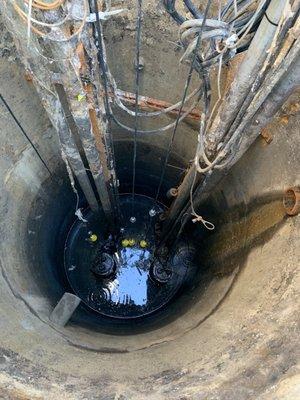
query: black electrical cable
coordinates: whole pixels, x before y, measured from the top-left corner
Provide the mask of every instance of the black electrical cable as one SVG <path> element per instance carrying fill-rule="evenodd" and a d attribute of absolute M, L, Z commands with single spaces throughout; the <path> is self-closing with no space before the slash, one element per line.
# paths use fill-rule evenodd
<path fill-rule="evenodd" d="M 95 28 L 94 37 L 95 35 L 95 44 L 97 48 L 97 56 L 100 69 L 100 72 L 104 88 L 104 101 L 106 116 L 109 121 L 111 115 L 110 111 L 108 89 L 108 81 L 107 77 L 108 73 L 106 63 L 104 59 L 104 47 L 102 41 L 102 25 L 99 16 L 99 12 L 97 0 L 94 0 L 94 10 L 96 15 Z"/>
<path fill-rule="evenodd" d="M 103 41 L 103 37 L 102 28 L 100 25 L 100 30 L 97 26 L 97 39 L 101 35 L 96 45 L 98 49 L 98 60 L 101 72 L 101 76 L 104 82 L 105 106 L 107 118 L 109 123 L 112 121 L 121 128 L 133 133 L 135 132 L 135 129 L 129 127 L 120 122 L 116 117 L 112 111 L 110 105 L 108 93 L 108 87 L 112 87 L 111 88 L 113 92 L 114 88 L 109 79 L 109 73 L 106 61 L 103 55 L 104 50 Z M 168 125 L 151 130 L 137 130 L 135 134 L 153 134 L 168 130 L 173 127 L 175 123 L 173 124 L 168 124 Z M 195 70 L 200 71 L 200 61 L 198 58 L 195 63 Z M 165 0 L 166 4 L 172 3 L 174 6 L 175 0 Z M 207 60 L 208 67 L 212 65 L 214 60 L 211 61 Z M 96 13 L 96 23 L 99 17 Z M 203 68 L 206 64 L 206 59 L 203 64 Z M 198 101 L 199 101 L 201 97 L 199 94 Z M 184 117 L 184 114 L 181 118 L 181 121 Z M 94 10 L 90 7 L 92 12 Z"/>
<path fill-rule="evenodd" d="M 181 25 L 186 20 L 183 16 L 179 14 L 175 8 L 175 1 L 177 0 L 164 0 L 163 3 L 170 16 L 174 19 L 177 24 Z"/>
<path fill-rule="evenodd" d="M 276 27 L 278 27 L 278 24 L 273 22 L 273 20 L 272 22 L 268 16 L 266 11 L 264 11 L 264 15 L 269 23 Z"/>
<path fill-rule="evenodd" d="M 135 132 L 134 128 L 129 127 L 119 121 L 111 110 L 109 96 L 108 91 L 109 85 L 113 92 L 114 88 L 110 83 L 109 80 L 109 73 L 106 61 L 104 57 L 104 50 L 103 39 L 102 26 L 99 17 L 98 13 L 96 13 L 96 21 L 95 26 L 96 26 L 94 34 L 95 38 L 95 43 L 98 51 L 97 54 L 98 61 L 100 72 L 104 87 L 105 107 L 106 114 L 109 125 L 112 121 L 119 127 L 133 133 Z M 136 134 L 155 134 L 169 129 L 176 124 L 169 126 L 170 124 L 151 130 L 137 130 Z M 91 12 L 94 11 L 93 7 L 90 6 Z M 198 67 L 198 63 L 196 63 L 195 69 L 199 68 Z M 201 97 L 199 93 L 198 102 Z M 98 9 L 98 7 L 95 7 L 95 10 Z M 89 0 L 91 5 L 91 0 Z"/>
<path fill-rule="evenodd" d="M 208 13 L 212 0 L 208 0 L 203 17 L 202 25 L 197 37 L 197 42 L 194 50 L 194 54 L 193 59 L 191 63 L 188 75 L 186 82 L 185 88 L 181 104 L 172 135 L 169 144 L 161 175 L 155 199 L 156 203 L 157 202 L 160 192 L 163 180 L 164 180 L 166 169 L 173 145 L 176 134 L 178 128 L 180 116 L 182 111 L 183 107 L 191 81 L 192 75 L 195 68 L 195 64 L 197 60 L 199 49 L 200 49 L 202 33 L 204 28 Z"/>
<path fill-rule="evenodd" d="M 137 0 L 137 5 L 138 11 L 137 11 L 136 34 L 136 48 L 135 71 L 135 120 L 134 125 L 133 144 L 134 148 L 133 149 L 133 158 L 132 162 L 133 164 L 132 187 L 132 217 L 134 217 L 134 206 L 135 194 L 136 172 L 137 145 L 138 120 L 139 98 L 140 74 L 140 57 L 141 39 L 142 17 L 142 0 Z"/>
<path fill-rule="evenodd" d="M 40 154 L 38 150 L 28 135 L 19 121 L 10 107 L 4 98 L 2 94 L 0 94 L 0 98 L 6 108 L 17 125 L 25 137 L 32 147 L 40 160 L 48 172 L 51 177 L 53 177 L 53 174 L 47 164 L 44 160 Z"/>
<path fill-rule="evenodd" d="M 221 20 L 228 23 L 231 26 L 234 21 L 234 27 L 236 31 L 242 30 L 251 19 L 255 11 L 248 10 L 249 6 L 253 4 L 255 0 L 229 0 L 225 6 L 221 9 Z M 236 49 L 236 53 L 240 53 L 248 49 L 252 39 L 253 35 L 261 21 L 271 0 L 267 0 L 264 6 L 257 15 L 254 22 L 245 39 Z M 179 14 L 175 7 L 176 0 L 164 0 L 163 3 L 168 13 L 176 22 L 176 23 L 181 25 L 186 20 L 183 16 Z M 202 15 L 199 11 L 197 7 L 193 4 L 192 0 L 183 0 L 186 6 L 195 19 L 201 19 Z M 211 42 L 212 51 L 216 50 L 213 38 Z M 239 14 L 235 18 L 234 14 L 235 10 L 235 6 L 237 6 Z M 239 37 L 242 35 L 243 31 L 242 31 Z"/>
<path fill-rule="evenodd" d="M 163 3 L 169 15 L 180 25 L 186 21 L 187 20 L 183 17 L 177 12 L 175 8 L 175 4 L 176 0 L 164 0 L 164 2 Z M 200 70 L 203 69 L 200 66 L 204 60 L 200 60 L 198 54 L 194 63 L 194 69 L 200 74 L 201 74 Z M 189 11 L 193 10 L 194 15 L 195 14 L 197 9 L 196 8 L 192 3 L 191 1 L 185 1 L 186 6 L 191 10 Z M 197 14 L 199 15 L 199 19 L 200 19 L 204 18 L 202 14 Z M 208 65 L 211 66 L 211 64 Z M 213 40 L 212 43 L 213 45 Z"/>
<path fill-rule="evenodd" d="M 107 66 L 104 57 L 104 50 L 102 30 L 102 25 L 99 16 L 99 10 L 97 0 L 94 0 L 94 9 L 96 15 L 96 20 L 94 26 L 94 33 L 95 43 L 97 50 L 97 56 L 100 72 L 101 78 L 103 83 L 105 96 L 104 97 L 104 103 L 107 120 L 109 125 L 108 134 L 110 154 L 110 161 L 115 168 L 116 165 L 114 147 L 111 128 L 110 124 L 111 122 L 111 115 L 109 101 L 109 88 L 107 76 L 108 74 Z M 112 188 L 113 190 L 113 194 L 117 199 L 118 195 L 118 192 L 116 188 L 116 183 L 115 181 Z M 121 217 L 122 215 L 119 207 L 119 203 L 117 200 L 116 204 L 117 208 L 116 211 Z M 93 9 L 91 6 L 91 0 L 89 0 L 90 9 Z"/>
<path fill-rule="evenodd" d="M 198 54 L 197 54 L 200 48 L 202 34 L 205 23 L 207 16 L 212 0 L 208 0 L 206 8 L 204 14 L 203 19 L 202 26 L 198 34 L 197 42 L 193 54 L 193 59 L 191 63 L 185 86 L 185 88 L 178 114 L 176 119 L 175 124 L 171 138 L 169 142 L 168 148 L 162 170 L 155 198 L 153 200 L 153 208 L 157 204 L 163 181 L 165 176 L 166 170 L 173 145 L 177 130 L 180 120 L 180 118 L 190 84 L 193 72 L 195 70 L 203 77 L 203 72 L 199 58 Z M 205 97 L 204 101 L 205 105 L 205 109 L 207 110 L 207 105 L 209 101 L 210 97 L 206 96 L 208 87 L 210 89 L 209 79 L 204 86 L 204 90 L 200 91 L 205 93 Z M 152 225 L 153 218 L 150 217 L 148 228 L 145 235 L 146 238 Z"/>
<path fill-rule="evenodd" d="M 187 93 L 188 89 L 190 85 L 193 71 L 197 65 L 197 71 L 202 78 L 203 82 L 204 106 L 204 112 L 207 120 L 209 110 L 210 98 L 210 85 L 209 78 L 201 67 L 201 62 L 199 59 L 198 52 L 200 51 L 201 43 L 201 39 L 207 17 L 212 1 L 213 0 L 208 0 L 204 13 L 201 28 L 198 34 L 197 40 L 195 48 L 193 52 L 193 57 L 186 82 L 185 88 L 179 113 L 176 120 L 176 124 L 174 128 L 173 133 L 170 140 L 166 156 L 161 175 L 159 184 L 154 202 L 156 205 L 158 198 L 165 175 L 169 157 L 170 156 L 174 141 L 179 122 L 180 115 L 182 111 L 183 106 Z M 158 251 L 162 242 L 161 241 L 155 251 L 155 256 L 158 257 L 159 256 Z M 175 241 L 176 245 L 179 240 L 180 235 L 178 235 Z M 150 221 L 149 228 L 151 224 Z M 168 258 L 169 260 L 170 253 Z"/>
<path fill-rule="evenodd" d="M 192 2 L 191 0 L 184 0 L 184 2 L 186 6 L 190 12 L 194 17 L 198 19 L 203 18 L 203 16 L 195 6 Z"/>

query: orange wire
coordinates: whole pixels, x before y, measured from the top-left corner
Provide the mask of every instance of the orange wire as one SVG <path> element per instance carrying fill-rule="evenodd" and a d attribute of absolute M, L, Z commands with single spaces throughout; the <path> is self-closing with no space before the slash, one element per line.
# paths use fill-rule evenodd
<path fill-rule="evenodd" d="M 60 41 L 64 42 L 69 40 L 81 33 L 85 24 L 87 15 L 87 10 L 86 1 L 85 4 L 85 15 L 79 27 L 70 37 Z M 24 22 L 27 22 L 28 16 L 16 3 L 16 1 L 14 1 L 14 7 L 17 12 L 21 18 Z M 46 33 L 43 32 L 31 25 L 31 30 L 37 34 L 41 36 L 46 36 Z M 50 4 L 52 4 L 56 3 L 58 8 L 65 0 L 54 0 L 56 1 Z M 24 0 L 24 2 L 28 3 L 28 0 Z M 38 0 L 33 1 L 38 2 Z M 41 2 L 39 1 L 39 3 L 43 3 Z"/>
<path fill-rule="evenodd" d="M 43 10 L 51 10 L 55 9 L 59 7 L 63 4 L 65 0 L 56 0 L 51 3 L 46 3 L 42 1 L 38 0 L 33 0 L 32 5 L 35 9 L 36 8 Z M 24 0 L 24 3 L 28 4 L 29 1 L 28 0 Z"/>
<path fill-rule="evenodd" d="M 27 21 L 27 17 L 26 13 L 24 13 L 16 3 L 14 3 L 14 7 L 17 12 L 21 18 L 26 24 Z M 31 30 L 37 34 L 41 36 L 45 36 L 45 33 L 43 32 L 31 25 Z"/>

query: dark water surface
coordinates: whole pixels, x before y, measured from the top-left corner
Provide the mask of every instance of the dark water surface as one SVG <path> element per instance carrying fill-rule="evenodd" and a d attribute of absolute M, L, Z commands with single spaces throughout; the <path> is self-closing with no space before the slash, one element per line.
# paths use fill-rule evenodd
<path fill-rule="evenodd" d="M 173 256 L 158 262 L 154 255 L 154 226 L 158 219 L 158 214 L 154 218 L 149 218 L 149 211 L 152 207 L 153 200 L 144 196 L 136 196 L 134 208 L 135 223 L 131 223 L 132 209 L 131 196 L 123 194 L 120 198 L 123 217 L 121 224 L 122 232 L 117 238 L 108 238 L 105 221 L 97 215 L 88 212 L 83 216 L 89 222 L 75 221 L 69 233 L 65 248 L 65 269 L 70 284 L 76 294 L 82 299 L 84 303 L 95 311 L 107 316 L 117 318 L 137 318 L 154 312 L 170 301 L 176 294 L 184 282 L 189 264 L 186 260 L 186 250 L 179 249 Z M 151 271 L 151 265 L 159 263 L 159 268 L 168 272 L 169 276 L 166 283 L 160 283 L 155 280 Z M 101 274 L 105 258 L 110 271 L 106 277 Z M 93 242 L 90 235 L 97 235 L 97 240 Z M 164 209 L 157 207 L 158 213 Z"/>

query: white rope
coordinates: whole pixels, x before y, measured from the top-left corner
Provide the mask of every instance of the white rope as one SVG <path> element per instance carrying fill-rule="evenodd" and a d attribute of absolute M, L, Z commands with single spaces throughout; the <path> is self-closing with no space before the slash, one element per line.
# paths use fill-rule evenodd
<path fill-rule="evenodd" d="M 81 209 L 82 208 L 78 208 L 79 206 L 79 195 L 75 185 L 75 181 L 73 175 L 68 159 L 64 151 L 61 149 L 62 158 L 66 166 L 67 171 L 72 189 L 76 196 L 76 202 L 75 213 L 74 213 L 78 218 L 80 220 L 85 223 L 88 222 L 86 219 L 84 219 Z"/>
<path fill-rule="evenodd" d="M 211 222 L 206 220 L 201 216 L 194 212 L 190 214 L 196 218 L 194 218 L 192 220 L 193 223 L 200 222 L 202 223 L 207 230 L 213 230 L 215 229 L 215 225 Z"/>

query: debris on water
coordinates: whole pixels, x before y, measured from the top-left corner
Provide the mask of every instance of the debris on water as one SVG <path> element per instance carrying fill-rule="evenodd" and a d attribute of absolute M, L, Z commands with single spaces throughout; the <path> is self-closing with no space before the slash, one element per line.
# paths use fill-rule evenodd
<path fill-rule="evenodd" d="M 156 214 L 156 210 L 153 208 L 149 210 L 149 213 L 150 217 L 154 217 Z"/>

